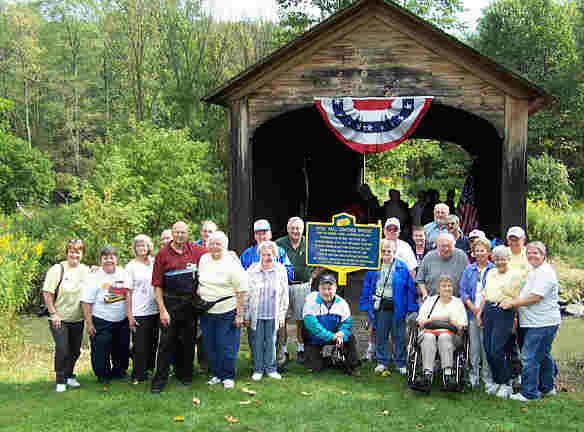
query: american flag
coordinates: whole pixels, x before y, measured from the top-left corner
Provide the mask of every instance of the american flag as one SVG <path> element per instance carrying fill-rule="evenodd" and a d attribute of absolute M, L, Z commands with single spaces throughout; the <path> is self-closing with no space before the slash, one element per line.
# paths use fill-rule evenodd
<path fill-rule="evenodd" d="M 479 224 L 478 212 L 476 207 L 475 198 L 475 189 L 474 178 L 472 174 L 469 174 L 466 179 L 459 202 L 458 209 L 460 220 L 460 226 L 465 235 L 467 235 L 474 229 L 478 228 Z"/>

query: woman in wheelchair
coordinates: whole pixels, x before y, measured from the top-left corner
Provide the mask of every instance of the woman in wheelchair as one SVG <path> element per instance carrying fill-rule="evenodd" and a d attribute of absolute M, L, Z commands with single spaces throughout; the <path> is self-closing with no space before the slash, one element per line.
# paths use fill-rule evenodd
<path fill-rule="evenodd" d="M 443 375 L 443 388 L 447 390 L 455 390 L 462 382 L 460 371 L 454 370 L 454 353 L 456 348 L 463 346 L 463 332 L 467 325 L 467 315 L 462 301 L 458 298 L 453 296 L 454 283 L 450 275 L 442 274 L 439 279 L 439 294 L 426 299 L 421 308 L 417 321 L 419 329 L 417 337 L 422 356 L 423 372 L 423 379 L 422 386 L 428 392 L 432 382 L 432 378 L 437 350 L 440 354 L 440 359 Z"/>

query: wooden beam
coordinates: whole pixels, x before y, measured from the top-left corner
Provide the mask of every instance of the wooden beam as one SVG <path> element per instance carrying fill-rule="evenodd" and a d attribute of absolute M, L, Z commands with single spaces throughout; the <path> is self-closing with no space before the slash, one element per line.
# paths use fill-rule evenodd
<path fill-rule="evenodd" d="M 252 201 L 253 197 L 252 190 L 252 155 L 249 140 L 248 127 L 249 117 L 248 102 L 245 97 L 231 104 L 229 120 L 230 129 L 229 135 L 231 154 L 231 167 L 229 187 L 229 229 L 230 249 L 234 250 L 239 254 L 250 245 L 251 238 L 251 231 L 253 212 Z"/>
<path fill-rule="evenodd" d="M 529 106 L 527 100 L 516 99 L 510 96 L 506 96 L 505 107 L 505 135 L 502 154 L 501 211 L 501 234 L 505 235 L 507 229 L 511 226 L 522 226 L 525 230 L 526 224 L 527 169 L 528 110 Z"/>

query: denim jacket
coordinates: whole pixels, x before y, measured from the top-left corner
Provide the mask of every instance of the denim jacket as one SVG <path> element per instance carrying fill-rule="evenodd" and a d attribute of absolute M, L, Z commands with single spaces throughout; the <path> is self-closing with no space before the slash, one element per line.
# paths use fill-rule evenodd
<path fill-rule="evenodd" d="M 460 298 L 466 308 L 469 321 L 474 319 L 474 315 L 470 309 L 466 305 L 466 300 L 469 298 L 474 305 L 476 297 L 476 287 L 479 275 L 478 267 L 477 263 L 467 265 L 461 277 L 459 286 Z M 483 290 L 486 283 L 486 274 L 492 269 L 496 267 L 489 260 L 482 280 Z"/>

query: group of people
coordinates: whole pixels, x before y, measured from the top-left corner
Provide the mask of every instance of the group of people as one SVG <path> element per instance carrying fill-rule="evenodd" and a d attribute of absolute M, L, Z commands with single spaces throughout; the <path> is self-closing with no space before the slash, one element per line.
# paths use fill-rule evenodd
<path fill-rule="evenodd" d="M 201 241 L 190 242 L 188 224 L 179 221 L 161 235 L 162 247 L 154 257 L 152 240 L 142 233 L 133 240 L 134 259 L 121 269 L 115 248 L 107 247 L 100 251 L 100 267 L 93 270 L 81 263 L 86 247 L 80 239 L 66 243 L 67 259 L 49 269 L 43 289 L 50 316 L 50 327 L 56 345 L 55 360 L 57 392 L 80 385 L 73 372 L 79 354 L 84 327 L 90 337 L 92 369 L 101 383 L 125 377 L 132 357 L 132 384 L 144 382 L 152 372 L 151 391 L 158 394 L 167 386 L 171 364 L 177 379 L 185 386 L 193 383 L 194 341 L 199 341 L 198 351 L 204 351 L 211 377 L 207 384 L 233 388 L 242 327 L 246 327 L 253 367 L 252 380 L 281 379 L 277 358 L 288 358 L 286 325 L 290 315 L 296 324 L 297 360 L 313 371 L 320 371 L 332 363 L 341 365 L 347 374 L 359 376 L 360 363 L 350 306 L 337 292 L 336 273 L 307 266 L 304 222 L 297 216 L 288 221 L 287 235 L 273 242 L 270 223 L 262 218 L 254 223 L 254 244 L 239 256 L 228 248 L 228 237 L 209 220 L 201 224 Z M 452 217 L 445 203 L 434 205 L 434 220 L 424 226 L 413 225 L 409 242 L 400 238 L 401 224 L 399 217 L 389 217 L 384 225 L 384 238 L 380 243 L 381 269 L 366 272 L 359 304 L 371 321 L 367 358 L 376 360 L 375 373 L 384 373 L 394 364 L 401 374 L 407 374 L 406 333 L 419 326 L 425 378 L 431 379 L 438 351 L 445 375 L 452 375 L 452 358 L 462 332 L 468 330 L 471 346 L 471 385 L 478 386 L 481 376 L 487 392 L 524 401 L 554 393 L 555 364 L 551 356 L 551 346 L 560 321 L 557 277 L 546 259 L 545 246 L 539 242 L 526 243 L 524 230 L 513 226 L 507 233 L 508 246 L 492 247 L 482 230 L 473 230 L 467 238 L 460 230 L 457 216 Z M 520 351 L 522 365 L 521 393 L 511 395 L 509 361 Z M 449 322 L 450 329 L 436 328 L 437 322 Z M 204 311 L 196 308 L 197 298 L 205 304 Z M 334 355 L 324 356 L 325 347 L 330 346 Z M 198 321 L 202 335 L 197 337 Z"/>

